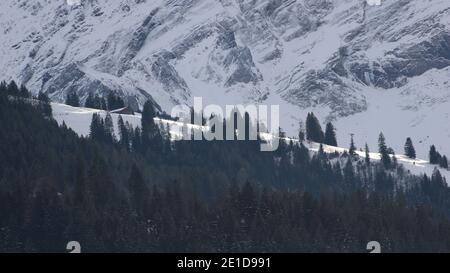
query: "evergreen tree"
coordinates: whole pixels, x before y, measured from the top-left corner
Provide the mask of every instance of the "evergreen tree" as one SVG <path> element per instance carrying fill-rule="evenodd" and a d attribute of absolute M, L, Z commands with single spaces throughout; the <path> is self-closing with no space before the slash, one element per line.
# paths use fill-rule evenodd
<path fill-rule="evenodd" d="M 14 80 L 10 82 L 7 87 L 7 94 L 13 96 L 19 96 L 19 89 L 15 81 Z"/>
<path fill-rule="evenodd" d="M 347 159 L 347 161 L 343 171 L 344 173 L 344 177 L 346 185 L 348 188 L 348 189 L 352 190 L 354 189 L 356 184 L 356 180 L 355 176 L 354 169 L 351 157 Z"/>
<path fill-rule="evenodd" d="M 447 157 L 445 155 L 441 157 L 440 163 L 440 167 L 446 169 L 448 169 L 449 168 L 448 163 Z"/>
<path fill-rule="evenodd" d="M 437 151 L 435 145 L 433 145 L 430 147 L 429 156 L 429 160 L 430 164 L 432 164 L 436 165 L 440 163 L 441 157 L 440 153 L 438 152 Z"/>
<path fill-rule="evenodd" d="M 366 142 L 365 147 L 365 161 L 368 166 L 370 163 L 370 153 L 368 144 Z"/>
<path fill-rule="evenodd" d="M 85 107 L 88 108 L 103 110 L 108 110 L 107 104 L 104 98 L 102 98 L 98 95 L 97 94 L 95 95 L 92 93 L 90 93 L 87 98 L 85 102 Z"/>
<path fill-rule="evenodd" d="M 305 140 L 305 130 L 304 125 L 302 121 L 300 121 L 299 124 L 299 140 L 300 142 L 304 142 Z"/>
<path fill-rule="evenodd" d="M 76 92 L 74 91 L 72 91 L 67 94 L 67 95 L 65 103 L 68 105 L 75 107 L 80 107 L 80 101 L 78 96 Z"/>
<path fill-rule="evenodd" d="M 25 98 L 31 98 L 31 94 L 26 87 L 26 86 L 22 84 L 19 91 L 19 96 Z"/>
<path fill-rule="evenodd" d="M 337 143 L 335 129 L 332 123 L 330 122 L 328 122 L 326 126 L 324 141 L 325 144 L 330 146 L 334 146 L 337 147 L 338 145 Z"/>
<path fill-rule="evenodd" d="M 416 152 L 412 142 L 411 138 L 408 137 L 407 139 L 404 147 L 405 151 L 405 155 L 412 159 L 415 159 L 416 157 Z"/>
<path fill-rule="evenodd" d="M 99 114 L 95 113 L 92 116 L 92 118 L 90 126 L 90 138 L 93 140 L 100 141 L 104 141 L 105 137 L 105 132 L 103 120 L 100 116 Z"/>
<path fill-rule="evenodd" d="M 7 83 L 5 81 L 1 81 L 0 84 L 0 95 L 7 95 Z"/>
<path fill-rule="evenodd" d="M 388 152 L 388 149 L 386 145 L 385 138 L 383 134 L 384 133 L 380 133 L 378 141 L 379 148 L 379 152 L 381 157 L 381 161 L 385 167 L 386 168 L 390 168 L 391 166 L 391 160 L 390 156 Z"/>
<path fill-rule="evenodd" d="M 324 134 L 320 125 L 319 121 L 312 112 L 308 113 L 306 121 L 306 131 L 307 139 L 310 141 L 318 142 L 319 143 L 323 143 L 324 138 Z"/>
<path fill-rule="evenodd" d="M 144 105 L 143 107 L 141 123 L 142 132 L 144 137 L 151 139 L 154 135 L 157 128 L 154 119 L 156 116 L 156 112 L 154 108 L 153 104 L 151 101 L 147 101 Z"/>
<path fill-rule="evenodd" d="M 108 143 L 114 143 L 115 141 L 114 127 L 112 118 L 109 112 L 107 112 L 104 122 L 105 137 L 105 141 Z"/>
<path fill-rule="evenodd" d="M 148 208 L 149 204 L 150 192 L 148 186 L 145 182 L 144 178 L 136 164 L 133 164 L 128 182 L 131 195 L 131 199 L 134 203 L 134 207 L 138 210 L 138 214 L 143 215 Z"/>
<path fill-rule="evenodd" d="M 94 97 L 93 93 L 89 93 L 87 99 L 86 97 L 85 106 L 86 108 L 90 108 L 97 109 L 96 105 L 95 104 Z"/>
<path fill-rule="evenodd" d="M 40 92 L 39 91 L 38 97 L 39 103 L 42 113 L 48 117 L 52 117 L 52 108 L 50 102 L 51 102 L 49 98 L 46 93 Z"/>
<path fill-rule="evenodd" d="M 107 98 L 108 111 L 109 110 L 113 110 L 120 109 L 125 107 L 125 103 L 122 98 L 118 96 L 113 93 L 110 93 Z"/>
<path fill-rule="evenodd" d="M 141 130 L 139 127 L 133 130 L 132 141 L 132 150 L 135 152 L 141 152 L 142 150 L 142 135 Z"/>
<path fill-rule="evenodd" d="M 353 133 L 351 136 L 351 140 L 350 144 L 349 153 L 351 156 L 355 156 L 356 154 L 356 148 L 354 142 Z"/>
<path fill-rule="evenodd" d="M 119 141 L 120 145 L 124 147 L 125 149 L 129 151 L 130 149 L 130 136 L 129 131 L 126 125 L 123 120 L 122 116 L 120 115 L 119 114 L 118 122 L 118 126 L 120 139 Z"/>
<path fill-rule="evenodd" d="M 107 111 L 105 110 L 108 110 L 108 108 L 106 100 L 102 97 L 103 98 L 98 97 L 99 102 L 100 106 L 100 108 L 99 109 Z"/>
<path fill-rule="evenodd" d="M 143 109 L 141 122 L 142 134 L 142 144 L 143 152 L 146 153 L 150 150 L 156 151 L 160 151 L 163 149 L 163 145 L 162 136 L 159 130 L 159 128 L 156 124 L 154 120 L 156 116 L 156 112 L 153 105 L 152 101 L 147 101 L 144 105 Z"/>
<path fill-rule="evenodd" d="M 364 161 L 365 159 L 366 164 L 369 165 L 370 163 L 370 154 L 369 145 L 367 145 L 367 142 L 364 150 L 366 155 Z"/>

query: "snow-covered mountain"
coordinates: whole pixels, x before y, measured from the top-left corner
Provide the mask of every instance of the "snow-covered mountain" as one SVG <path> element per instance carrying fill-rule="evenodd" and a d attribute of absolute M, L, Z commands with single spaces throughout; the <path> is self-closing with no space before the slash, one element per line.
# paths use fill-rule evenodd
<path fill-rule="evenodd" d="M 137 107 L 145 100 L 152 99 L 164 110 L 169 112 L 175 104 L 191 104 L 194 96 L 202 96 L 205 103 L 229 104 L 248 103 L 279 104 L 281 108 L 281 125 L 291 136 L 297 132 L 299 120 L 304 119 L 306 111 L 313 111 L 323 120 L 335 120 L 340 144 L 349 142 L 349 133 L 355 133 L 355 140 L 361 147 L 367 141 L 374 150 L 379 131 L 383 131 L 390 145 L 400 154 L 406 136 L 412 136 L 420 157 L 425 157 L 430 144 L 436 144 L 441 152 L 450 154 L 450 92 L 448 79 L 450 75 L 450 0 L 383 0 L 381 6 L 369 6 L 365 0 L 92 0 L 70 1 L 70 6 L 66 0 L 0 0 L 0 73 L 5 80 L 16 79 L 35 92 L 46 91 L 54 101 L 62 101 L 69 90 L 76 90 L 84 99 L 90 91 L 105 94 L 113 91 L 126 98 L 132 106 Z"/>

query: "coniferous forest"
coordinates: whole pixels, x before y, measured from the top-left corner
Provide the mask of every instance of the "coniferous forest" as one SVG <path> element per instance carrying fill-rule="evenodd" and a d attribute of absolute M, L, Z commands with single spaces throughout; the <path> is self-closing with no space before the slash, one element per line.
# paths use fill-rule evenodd
<path fill-rule="evenodd" d="M 64 252 L 68 241 L 79 241 L 85 252 L 365 252 L 368 241 L 379 241 L 384 252 L 450 252 L 450 190 L 437 169 L 432 176 L 413 176 L 393 160 L 374 162 L 351 153 L 343 154 L 310 153 L 303 145 L 282 142 L 280 148 L 272 153 L 260 152 L 260 141 L 170 141 L 167 131 L 154 123 L 155 110 L 150 102 L 143 108 L 142 129 L 134 129 L 119 121 L 120 135 L 115 136 L 111 129 L 111 121 L 94 115 L 91 126 L 91 137 L 81 138 L 64 124 L 59 126 L 53 118 L 48 97 L 43 93 L 33 99 L 28 90 L 13 83 L 1 83 L 0 89 L 0 252 Z M 327 125 L 326 134 L 311 130 L 307 132 L 307 139 L 325 139 L 329 143 L 335 143 L 332 125 Z M 315 128 L 316 117 L 309 115 L 308 122 Z M 385 139 L 380 135 L 381 151 L 385 151 Z M 410 140 L 406 147 L 413 157 Z M 69 101 L 79 105 L 78 99 L 72 97 Z M 120 107 L 122 102 L 110 99 Z"/>

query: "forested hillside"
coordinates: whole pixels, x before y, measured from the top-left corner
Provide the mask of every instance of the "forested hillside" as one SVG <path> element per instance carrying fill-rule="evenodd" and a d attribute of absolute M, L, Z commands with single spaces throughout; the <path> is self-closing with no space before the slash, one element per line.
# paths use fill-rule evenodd
<path fill-rule="evenodd" d="M 409 175 L 395 161 L 388 164 L 370 162 L 351 154 L 326 154 L 321 151 L 312 155 L 304 146 L 285 143 L 274 153 L 259 152 L 259 141 L 184 141 L 170 142 L 166 131 L 152 122 L 155 111 L 149 102 L 144 108 L 142 130 L 124 126 L 120 136 L 112 137 L 107 121 L 97 117 L 92 121 L 90 138 L 81 138 L 65 126 L 60 126 L 53 120 L 48 98 L 43 93 L 33 99 L 25 87 L 1 83 L 0 88 L 0 252 L 64 252 L 67 242 L 75 240 L 80 242 L 85 252 L 365 252 L 367 242 L 376 240 L 381 243 L 385 252 L 450 251 L 450 190 L 437 170 L 432 177 L 418 177 Z"/>

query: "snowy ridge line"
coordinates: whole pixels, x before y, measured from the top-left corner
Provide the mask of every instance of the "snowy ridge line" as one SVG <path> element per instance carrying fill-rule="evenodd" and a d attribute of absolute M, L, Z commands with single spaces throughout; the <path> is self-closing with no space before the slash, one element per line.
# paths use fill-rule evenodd
<path fill-rule="evenodd" d="M 89 128 L 94 112 L 104 117 L 108 111 L 78 107 L 72 107 L 64 104 L 52 103 L 53 115 L 56 121 L 60 124 L 64 123 L 81 136 L 89 136 Z M 434 165 L 429 164 L 427 160 L 421 159 L 411 159 L 403 155 L 395 155 L 398 163 L 403 165 L 412 175 L 421 175 L 426 174 L 431 177 L 436 167 L 447 180 L 450 181 L 450 171 L 438 167 Z M 171 135 L 175 141 L 181 137 L 180 131 L 181 126 L 188 126 L 189 129 L 199 130 L 200 129 L 204 131 L 209 128 L 205 126 L 201 126 L 159 118 L 155 118 L 155 121 L 165 127 L 168 126 Z M 137 113 L 134 115 L 121 115 L 124 121 L 129 123 L 133 128 L 140 127 L 141 123 L 141 115 Z M 337 152 L 341 154 L 349 151 L 349 149 L 340 147 L 335 147 L 322 144 L 324 152 L 329 154 Z M 319 151 L 320 143 L 305 141 L 304 144 L 310 151 L 315 153 Z M 113 120 L 115 133 L 119 131 L 117 125 L 119 114 L 110 113 Z M 380 153 L 369 153 L 370 160 L 380 161 Z M 274 136 L 267 133 L 259 133 L 263 139 L 270 141 Z M 283 137 L 281 139 L 287 142 L 299 143 L 298 139 Z M 365 157 L 365 152 L 357 150 L 356 153 L 363 158 Z"/>

